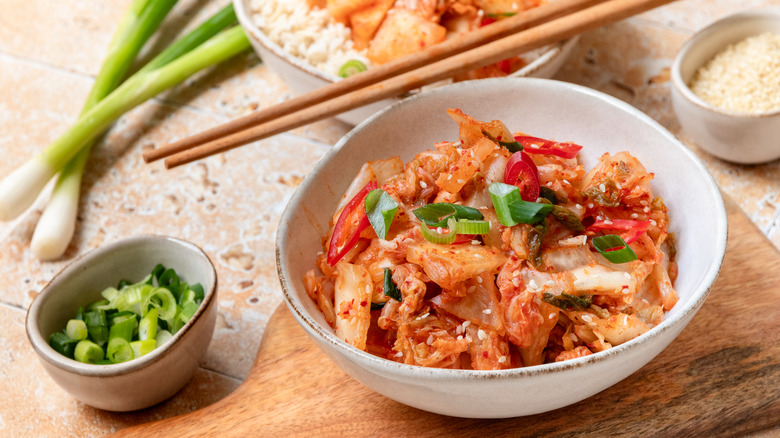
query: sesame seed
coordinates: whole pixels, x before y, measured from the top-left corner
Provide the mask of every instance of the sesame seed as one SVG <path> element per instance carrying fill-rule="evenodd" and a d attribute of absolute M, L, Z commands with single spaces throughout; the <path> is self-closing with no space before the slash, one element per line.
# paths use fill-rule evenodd
<path fill-rule="evenodd" d="M 477 278 L 477 282 L 481 284 L 483 281 L 481 277 L 477 277 L 476 280 Z"/>
<path fill-rule="evenodd" d="M 484 340 L 487 336 L 486 332 L 485 332 L 481 329 L 479 329 L 478 332 L 478 336 L 480 340 Z"/>
<path fill-rule="evenodd" d="M 420 181 L 419 184 L 421 187 L 422 188 L 424 189 L 428 187 L 427 183 L 423 182 L 425 181 Z"/>
<path fill-rule="evenodd" d="M 461 179 L 459 179 L 458 178 L 457 183 L 461 184 L 465 184 L 465 180 Z"/>
<path fill-rule="evenodd" d="M 481 243 L 480 241 L 475 239 L 476 240 L 472 240 L 471 243 L 473 245 L 480 245 Z"/>
<path fill-rule="evenodd" d="M 541 147 L 537 144 L 533 143 L 529 145 L 531 146 L 530 147 L 535 149 L 539 149 Z"/>
<path fill-rule="evenodd" d="M 533 279 L 528 282 L 528 286 L 529 288 L 538 289 L 538 286 L 536 282 Z"/>
<path fill-rule="evenodd" d="M 605 219 L 603 223 L 606 225 L 610 225 L 614 223 L 610 220 L 608 218 L 606 221 Z"/>
<path fill-rule="evenodd" d="M 512 276 L 515 277 L 519 277 L 521 273 L 520 272 L 519 270 L 516 270 L 512 272 Z"/>
<path fill-rule="evenodd" d="M 448 181 L 451 180 L 453 175 L 451 174 L 449 174 L 447 178 Z"/>
<path fill-rule="evenodd" d="M 550 182 L 552 181 L 548 182 L 545 184 L 549 187 L 552 187 L 552 182 Z"/>
<path fill-rule="evenodd" d="M 586 315 L 582 315 L 582 319 L 587 322 L 592 322 L 592 317 L 590 315 L 584 314 Z"/>
<path fill-rule="evenodd" d="M 427 317 L 429 316 L 429 312 L 427 312 L 420 317 L 422 319 L 428 318 Z"/>
<path fill-rule="evenodd" d="M 519 287 L 520 283 L 518 278 L 514 278 L 511 280 L 512 284 L 516 287 Z"/>
<path fill-rule="evenodd" d="M 617 189 L 622 189 L 622 187 L 620 183 L 618 182 L 615 183 Z"/>
<path fill-rule="evenodd" d="M 589 209 L 590 207 L 591 209 L 594 208 L 594 204 L 593 203 L 590 203 L 587 205 Z"/>
<path fill-rule="evenodd" d="M 504 356 L 502 355 L 498 360 L 498 362 L 503 364 L 504 363 L 506 362 L 506 356 Z"/>
<path fill-rule="evenodd" d="M 463 333 L 463 327 L 460 325 L 456 327 L 456 334 L 460 334 L 459 335 Z"/>
<path fill-rule="evenodd" d="M 631 218 L 635 218 L 634 219 L 638 218 L 638 214 L 636 213 L 632 213 L 631 216 Z"/>
<path fill-rule="evenodd" d="M 577 203 L 575 206 L 577 209 L 581 209 L 582 207 L 581 205 Z"/>
<path fill-rule="evenodd" d="M 426 341 L 426 344 L 430 346 L 431 345 L 433 344 L 434 340 L 434 339 L 433 335 L 429 335 L 429 336 Z"/>
<path fill-rule="evenodd" d="M 604 183 L 601 183 L 599 186 L 600 191 L 605 192 L 606 192 L 606 187 Z"/>
<path fill-rule="evenodd" d="M 484 259 L 484 256 L 481 254 L 474 254 L 474 257 L 480 259 Z"/>
<path fill-rule="evenodd" d="M 642 205 L 646 205 L 644 206 L 648 205 L 648 201 L 644 200 L 640 201 L 641 206 Z"/>
<path fill-rule="evenodd" d="M 548 317 L 548 319 L 552 319 L 557 315 L 554 313 L 550 313 Z"/>
<path fill-rule="evenodd" d="M 488 315 L 492 313 L 492 310 L 490 309 L 484 309 L 483 312 L 484 314 Z"/>
<path fill-rule="evenodd" d="M 471 322 L 467 320 L 462 323 L 462 325 L 464 328 L 464 329 L 468 327 L 471 323 Z"/>
<path fill-rule="evenodd" d="M 628 272 L 624 272 L 624 276 L 628 279 L 631 279 L 632 278 L 630 274 Z"/>
<path fill-rule="evenodd" d="M 649 303 L 646 299 L 642 299 L 642 302 L 646 304 L 650 304 Z"/>
<path fill-rule="evenodd" d="M 463 338 L 463 336 L 462 335 L 458 335 L 456 339 L 458 340 L 462 340 Z"/>
<path fill-rule="evenodd" d="M 395 356 L 398 357 L 402 357 L 403 355 L 403 353 L 399 351 Z"/>
<path fill-rule="evenodd" d="M 441 227 L 437 227 L 436 231 L 440 234 L 443 233 L 443 228 Z"/>
<path fill-rule="evenodd" d="M 571 185 L 571 184 L 567 179 L 563 179 L 563 181 L 562 181 L 564 184 Z"/>
<path fill-rule="evenodd" d="M 657 222 L 656 221 L 651 219 L 650 222 L 652 226 L 656 226 L 657 224 Z"/>
<path fill-rule="evenodd" d="M 644 207 L 643 211 L 646 213 L 649 213 L 650 211 L 649 207 Z"/>

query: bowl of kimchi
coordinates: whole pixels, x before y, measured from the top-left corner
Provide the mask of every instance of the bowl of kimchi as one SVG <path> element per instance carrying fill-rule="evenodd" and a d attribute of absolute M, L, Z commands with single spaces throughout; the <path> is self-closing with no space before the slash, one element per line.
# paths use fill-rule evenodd
<path fill-rule="evenodd" d="M 673 341 L 700 308 L 718 274 L 726 248 L 727 220 L 720 192 L 703 163 L 655 121 L 622 101 L 581 86 L 546 79 L 504 78 L 457 83 L 415 95 L 369 118 L 346 135 L 317 165 L 294 194 L 283 215 L 277 236 L 277 267 L 285 299 L 295 318 L 321 350 L 349 375 L 380 394 L 419 409 L 457 417 L 500 418 L 536 414 L 572 404 L 605 389 L 641 368 Z"/>
<path fill-rule="evenodd" d="M 254 49 L 266 65 L 297 93 L 306 93 L 339 80 L 343 69 L 348 74 L 356 70 L 344 68 L 356 62 L 360 66 L 357 70 L 382 64 L 450 38 L 458 33 L 478 28 L 542 4 L 542 0 L 531 0 L 524 2 L 491 1 L 475 2 L 439 2 L 354 0 L 347 2 L 336 0 L 234 0 L 236 14 Z M 580 38 L 575 36 L 474 71 L 463 75 L 456 80 L 503 76 L 548 78 L 553 76 L 563 64 Z M 399 98 L 383 100 L 337 115 L 341 121 L 354 125 L 395 102 Z"/>

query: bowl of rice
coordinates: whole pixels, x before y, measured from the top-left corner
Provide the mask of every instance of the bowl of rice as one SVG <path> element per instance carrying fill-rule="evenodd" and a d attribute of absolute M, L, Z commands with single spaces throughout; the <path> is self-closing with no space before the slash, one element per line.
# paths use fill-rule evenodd
<path fill-rule="evenodd" d="M 732 15 L 716 22 L 696 33 L 680 51 L 672 67 L 671 74 L 673 107 L 682 128 L 702 149 L 721 159 L 742 164 L 755 164 L 780 159 L 780 46 L 780 9 L 750 11 Z"/>
<path fill-rule="evenodd" d="M 353 40 L 353 30 L 342 22 L 335 19 L 327 7 L 310 7 L 309 4 L 324 3 L 316 0 L 234 0 L 235 10 L 239 21 L 245 30 L 254 49 L 268 67 L 278 75 L 297 93 L 306 93 L 340 79 L 339 72 L 347 63 L 358 61 L 362 67 L 370 68 L 378 58 L 387 59 L 386 54 L 364 48 L 358 50 L 357 46 L 366 45 Z M 512 61 L 511 71 L 508 76 L 550 78 L 557 72 L 577 42 L 576 37 L 526 53 Z M 335 116 L 340 120 L 353 125 L 358 124 L 369 116 L 393 103 L 399 99 L 385 99 Z M 484 20 L 508 14 L 495 14 L 476 18 Z M 373 3 L 397 4 L 405 2 L 387 0 Z M 481 74 L 489 75 L 493 74 L 488 71 Z M 350 2 L 332 2 L 345 4 Z M 427 2 L 410 2 L 422 4 Z"/>

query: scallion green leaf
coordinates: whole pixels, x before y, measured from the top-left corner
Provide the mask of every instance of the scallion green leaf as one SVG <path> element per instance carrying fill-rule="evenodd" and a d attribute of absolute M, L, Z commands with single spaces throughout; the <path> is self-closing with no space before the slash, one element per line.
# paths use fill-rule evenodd
<path fill-rule="evenodd" d="M 402 294 L 392 279 L 392 270 L 389 268 L 384 268 L 384 295 L 393 299 L 400 302 L 403 300 Z"/>
<path fill-rule="evenodd" d="M 365 211 L 371 225 L 378 237 L 385 239 L 388 231 L 397 212 L 398 208 L 398 204 L 388 193 L 381 189 L 374 189 L 368 193 L 365 199 Z"/>
<path fill-rule="evenodd" d="M 79 341 L 71 338 L 62 332 L 55 332 L 50 336 L 49 340 L 49 344 L 54 350 L 67 357 L 73 358 L 76 345 Z"/>
<path fill-rule="evenodd" d="M 111 339 L 107 345 L 106 356 L 111 363 L 121 363 L 134 359 L 134 353 L 127 339 L 119 337 Z"/>
<path fill-rule="evenodd" d="M 553 206 L 549 204 L 523 201 L 522 199 L 511 202 L 508 207 L 513 220 L 518 223 L 535 224 L 543 220 L 552 211 Z"/>
<path fill-rule="evenodd" d="M 508 227 L 516 225 L 518 222 L 512 218 L 512 216 L 509 205 L 513 202 L 522 200 L 518 187 L 500 182 L 494 182 L 489 186 L 488 190 L 498 219 L 501 224 Z"/>
<path fill-rule="evenodd" d="M 456 227 L 457 227 L 455 218 L 451 218 L 447 221 L 449 226 L 445 228 L 443 227 L 430 228 L 424 223 L 420 224 L 422 236 L 430 242 L 438 244 L 449 244 L 455 241 L 457 237 Z"/>
<path fill-rule="evenodd" d="M 413 212 L 418 219 L 430 227 L 443 227 L 447 226 L 448 219 L 452 218 L 459 219 L 480 220 L 484 218 L 481 212 L 474 208 L 448 203 L 432 203 L 416 209 Z"/>
<path fill-rule="evenodd" d="M 76 319 L 72 319 L 67 322 L 65 334 L 71 339 L 78 340 L 82 340 L 87 338 L 88 334 L 87 326 L 84 321 Z"/>
<path fill-rule="evenodd" d="M 595 236 L 592 240 L 593 247 L 608 260 L 612 263 L 620 264 L 621 263 L 626 263 L 638 259 L 635 253 L 630 247 L 620 236 L 616 235 Z"/>
<path fill-rule="evenodd" d="M 358 60 L 349 60 L 340 67 L 338 74 L 341 78 L 346 78 L 353 75 L 364 71 L 367 69 L 366 65 L 362 62 Z"/>
<path fill-rule="evenodd" d="M 104 352 L 102 348 L 92 341 L 84 339 L 78 342 L 74 351 L 74 359 L 83 363 L 91 363 L 93 364 L 104 359 Z"/>
<path fill-rule="evenodd" d="M 457 234 L 461 234 L 478 235 L 485 234 L 489 233 L 490 229 L 490 222 L 485 220 L 470 220 L 464 219 L 456 221 L 456 230 Z"/>

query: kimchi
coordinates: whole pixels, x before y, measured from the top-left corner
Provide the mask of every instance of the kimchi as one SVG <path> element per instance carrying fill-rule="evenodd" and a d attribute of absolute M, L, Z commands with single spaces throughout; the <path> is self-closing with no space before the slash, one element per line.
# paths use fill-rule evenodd
<path fill-rule="evenodd" d="M 603 154 L 594 168 L 586 170 L 577 158 L 581 145 L 513 133 L 501 121 L 481 122 L 453 108 L 447 111 L 459 127 L 458 140 L 439 142 L 404 165 L 399 156 L 365 163 L 336 207 L 315 268 L 305 274 L 304 287 L 338 337 L 360 349 L 395 362 L 430 367 L 484 370 L 516 368 L 566 360 L 593 354 L 634 339 L 660 323 L 678 299 L 673 286 L 676 275 L 674 236 L 668 232 L 668 212 L 663 200 L 650 189 L 653 176 L 631 153 Z"/>

